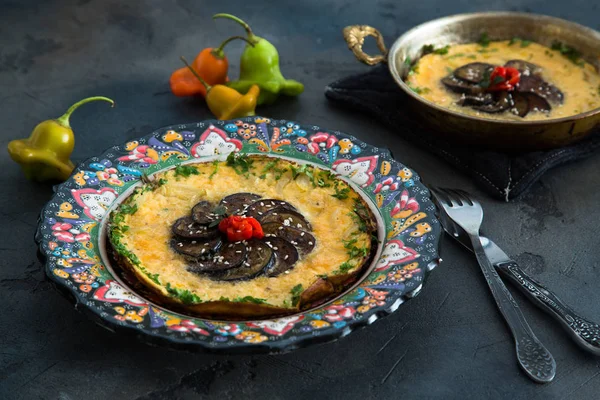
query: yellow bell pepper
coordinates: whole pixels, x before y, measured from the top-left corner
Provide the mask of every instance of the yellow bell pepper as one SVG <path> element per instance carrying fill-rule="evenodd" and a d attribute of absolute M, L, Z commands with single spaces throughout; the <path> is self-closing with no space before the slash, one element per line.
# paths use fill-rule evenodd
<path fill-rule="evenodd" d="M 10 141 L 8 145 L 8 152 L 14 161 L 21 165 L 27 179 L 38 181 L 45 181 L 52 180 L 65 181 L 72 173 L 74 165 L 70 158 L 75 143 L 74 134 L 69 123 L 70 116 L 78 107 L 88 102 L 100 100 L 110 102 L 114 107 L 114 101 L 105 97 L 96 96 L 84 99 L 74 104 L 59 118 L 41 122 L 35 127 L 29 138 Z"/>
<path fill-rule="evenodd" d="M 187 62 L 184 57 L 180 57 L 184 63 L 206 88 L 207 92 L 206 99 L 207 106 L 215 117 L 220 120 L 225 120 L 239 118 L 249 116 L 254 116 L 258 98 L 260 93 L 260 89 L 258 85 L 252 85 L 246 94 L 242 95 L 234 89 L 220 84 L 212 86 L 208 85 L 192 67 Z"/>

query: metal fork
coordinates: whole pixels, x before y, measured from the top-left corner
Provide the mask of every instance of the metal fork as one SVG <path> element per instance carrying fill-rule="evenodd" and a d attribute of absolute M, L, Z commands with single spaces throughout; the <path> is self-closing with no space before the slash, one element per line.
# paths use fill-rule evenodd
<path fill-rule="evenodd" d="M 546 383 L 552 381 L 556 372 L 556 363 L 551 354 L 537 338 L 529 326 L 518 305 L 502 281 L 485 253 L 479 232 L 483 219 L 483 210 L 480 204 L 463 191 L 449 189 L 431 188 L 438 203 L 452 220 L 467 233 L 472 244 L 473 249 L 489 287 L 499 309 L 506 321 L 515 340 L 517 358 L 521 367 L 530 378 L 539 383 Z"/>

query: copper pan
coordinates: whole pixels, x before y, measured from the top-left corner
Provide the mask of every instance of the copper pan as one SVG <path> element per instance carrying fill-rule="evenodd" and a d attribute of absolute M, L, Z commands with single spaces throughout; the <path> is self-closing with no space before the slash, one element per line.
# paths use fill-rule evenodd
<path fill-rule="evenodd" d="M 411 90 L 403 80 L 410 68 L 410 61 L 420 58 L 423 45 L 428 44 L 439 46 L 477 42 L 484 31 L 493 40 L 505 40 L 515 37 L 531 40 L 549 47 L 556 39 L 580 51 L 585 60 L 600 71 L 600 33 L 594 30 L 572 22 L 552 17 L 526 13 L 504 12 L 486 12 L 450 16 L 424 23 L 406 32 L 395 41 L 389 51 L 385 47 L 382 35 L 374 28 L 364 25 L 347 26 L 344 30 L 344 37 L 357 59 L 369 65 L 387 62 L 391 75 L 407 97 L 407 112 L 416 113 L 421 120 L 433 128 L 438 134 L 451 141 L 458 141 L 472 146 L 514 152 L 548 149 L 564 146 L 586 138 L 600 125 L 600 108 L 572 116 L 544 121 L 498 121 L 467 115 L 441 107 L 423 98 Z M 374 36 L 381 54 L 372 56 L 361 51 L 366 36 Z"/>

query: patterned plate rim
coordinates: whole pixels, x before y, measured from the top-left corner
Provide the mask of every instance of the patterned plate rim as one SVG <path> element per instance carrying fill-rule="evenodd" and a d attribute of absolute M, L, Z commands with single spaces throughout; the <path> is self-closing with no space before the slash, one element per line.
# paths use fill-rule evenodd
<path fill-rule="evenodd" d="M 406 301 L 419 294 L 430 272 L 440 263 L 439 248 L 441 230 L 429 192 L 415 172 L 393 159 L 388 149 L 377 148 L 344 133 L 286 120 L 274 120 L 256 116 L 230 121 L 212 120 L 164 127 L 156 130 L 151 134 L 105 150 L 100 156 L 92 157 L 78 165 L 69 180 L 55 187 L 53 197 L 41 211 L 35 236 L 39 257 L 53 286 L 74 303 L 77 310 L 83 311 L 100 325 L 110 330 L 134 335 L 146 342 L 185 350 L 227 353 L 281 353 L 320 343 L 331 342 L 394 312 Z M 280 319 L 227 323 L 192 318 L 183 320 L 167 310 L 143 303 L 142 299 L 113 281 L 99 260 L 92 266 L 90 260 L 78 262 L 93 255 L 102 215 L 94 215 L 94 210 L 101 200 L 104 193 L 107 207 L 142 176 L 142 171 L 151 173 L 193 159 L 200 161 L 219 146 L 223 159 L 232 151 L 284 156 L 319 164 L 352 181 L 376 205 L 385 223 L 384 253 L 377 261 L 377 268 L 354 289 L 332 304 L 328 303 L 319 309 Z"/>

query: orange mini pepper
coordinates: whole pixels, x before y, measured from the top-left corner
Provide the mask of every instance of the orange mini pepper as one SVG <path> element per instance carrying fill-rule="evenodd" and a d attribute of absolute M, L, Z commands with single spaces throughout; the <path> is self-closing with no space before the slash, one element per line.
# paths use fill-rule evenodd
<path fill-rule="evenodd" d="M 224 53 L 224 47 L 230 42 L 237 39 L 243 40 L 249 43 L 248 39 L 240 36 L 233 36 L 224 41 L 217 49 L 205 48 L 197 55 L 192 64 L 195 70 L 203 79 L 207 84 L 212 85 L 223 84 L 228 81 L 227 73 L 228 71 L 228 61 Z M 180 97 L 199 95 L 206 96 L 206 88 L 191 72 L 186 66 L 173 72 L 169 81 L 172 93 Z"/>

